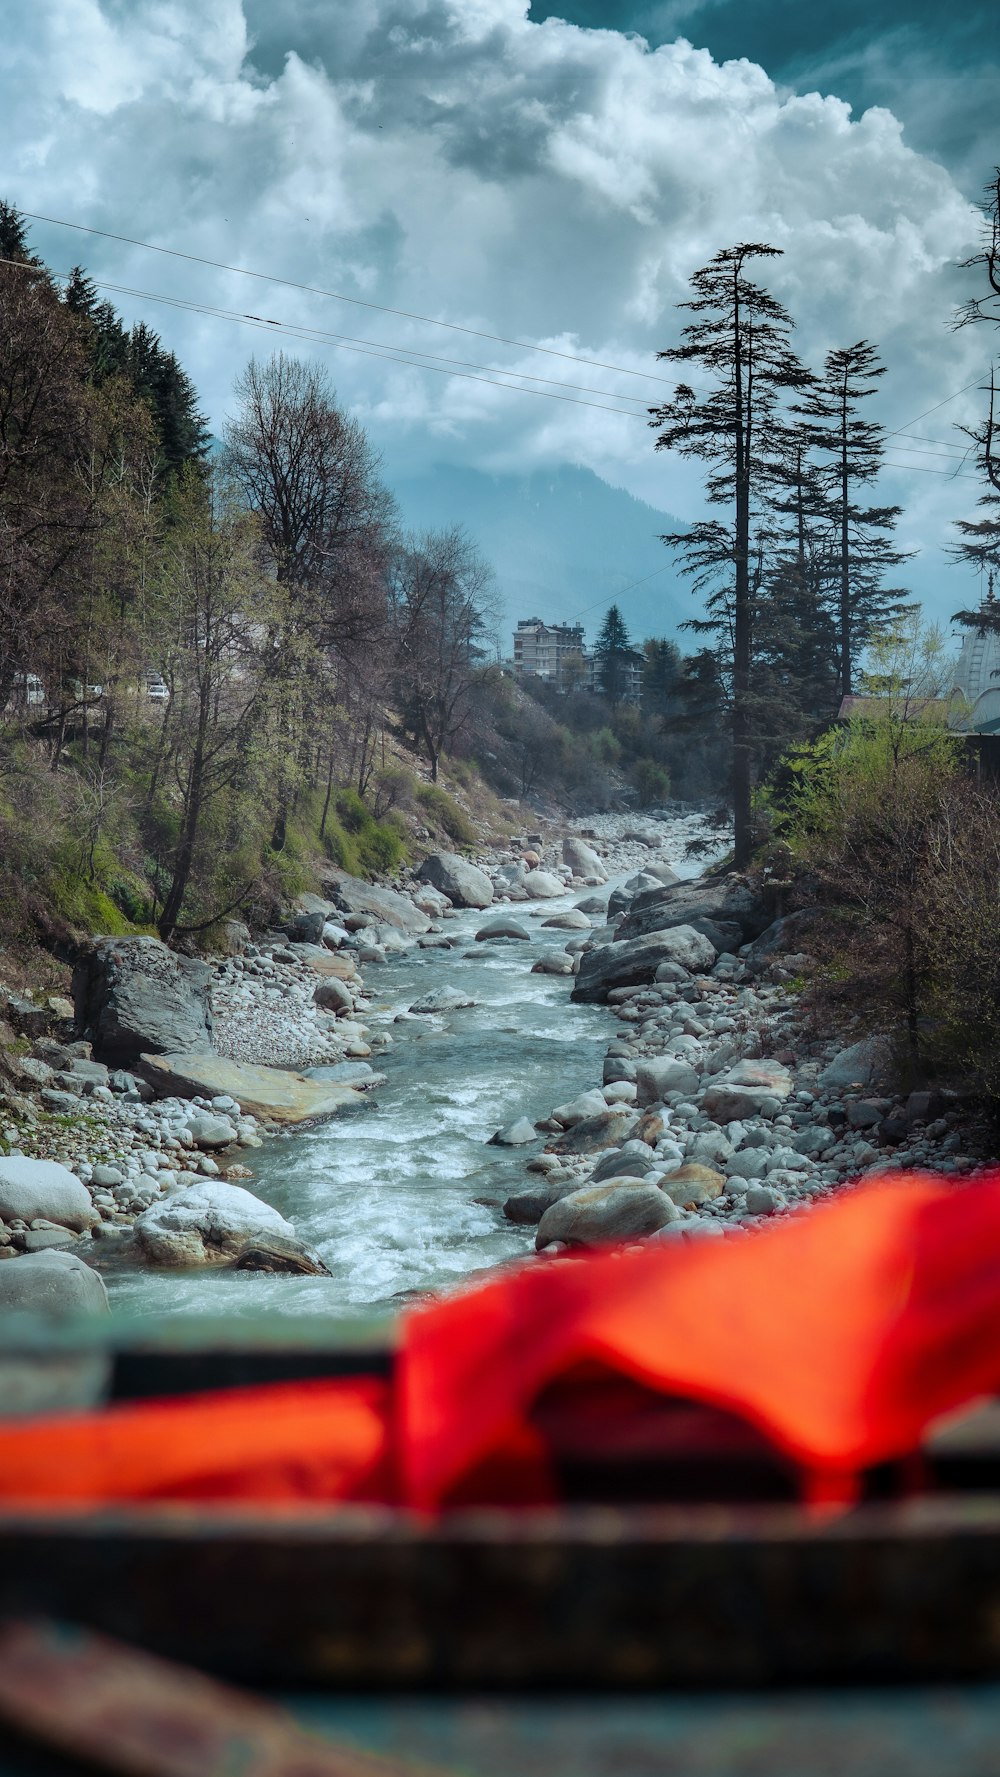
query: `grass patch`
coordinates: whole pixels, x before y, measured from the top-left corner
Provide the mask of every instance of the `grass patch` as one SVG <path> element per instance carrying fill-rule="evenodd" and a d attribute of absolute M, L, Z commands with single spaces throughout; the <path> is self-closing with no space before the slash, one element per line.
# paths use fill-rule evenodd
<path fill-rule="evenodd" d="M 416 788 L 416 800 L 431 822 L 443 830 L 448 837 L 459 845 L 472 846 L 477 843 L 478 836 L 475 828 L 455 801 L 440 785 L 421 783 Z"/>

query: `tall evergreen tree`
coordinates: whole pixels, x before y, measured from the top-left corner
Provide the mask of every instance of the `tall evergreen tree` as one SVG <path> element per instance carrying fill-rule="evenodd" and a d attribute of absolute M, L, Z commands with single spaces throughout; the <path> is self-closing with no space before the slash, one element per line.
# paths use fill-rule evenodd
<path fill-rule="evenodd" d="M 1000 391 L 996 366 L 990 368 L 985 414 L 978 426 L 958 428 L 974 447 L 976 464 L 986 486 L 979 500 L 980 517 L 956 522 L 960 539 L 951 552 L 955 560 L 974 569 L 992 590 L 1000 587 Z M 985 229 L 982 249 L 964 264 L 966 269 L 983 267 L 986 285 L 985 294 L 971 298 L 958 313 L 958 326 L 988 322 L 1000 327 L 1000 167 L 996 168 L 993 178 L 986 188 L 986 201 L 983 206 Z M 959 621 L 1000 630 L 1000 613 L 992 597 L 987 604 L 982 599 L 979 611 L 963 611 L 956 614 Z"/>
<path fill-rule="evenodd" d="M 866 506 L 860 502 L 860 490 L 876 481 L 882 465 L 885 441 L 884 427 L 862 416 L 859 405 L 874 394 L 886 369 L 867 340 L 828 353 L 822 377 L 815 380 L 795 410 L 804 420 L 804 438 L 820 458 L 818 470 L 832 536 L 830 593 L 838 630 L 839 686 L 841 697 L 851 694 L 857 662 L 869 638 L 895 621 L 906 607 L 905 593 L 885 586 L 885 576 L 908 558 L 892 546 L 891 537 L 901 510 L 898 506 Z"/>
<path fill-rule="evenodd" d="M 756 536 L 772 492 L 780 405 L 786 391 L 802 389 L 809 378 L 788 343 L 793 324 L 782 304 L 747 274 L 748 261 L 779 257 L 779 250 L 765 244 L 743 243 L 721 251 L 692 277 L 693 296 L 681 305 L 696 317 L 683 329 L 681 345 L 657 354 L 660 360 L 693 364 L 714 386 L 700 400 L 690 385 L 679 384 L 672 401 L 650 410 L 658 449 L 672 449 L 706 463 L 706 493 L 711 504 L 728 509 L 728 521 L 702 520 L 683 533 L 667 534 L 662 540 L 677 553 L 696 590 L 706 592 L 709 617 L 696 627 L 714 628 L 727 658 L 732 739 L 732 788 L 736 863 L 745 865 L 751 853 L 753 603 L 762 561 Z"/>
<path fill-rule="evenodd" d="M 634 658 L 634 654 L 626 625 L 617 606 L 612 603 L 607 612 L 594 646 L 593 652 L 597 667 L 598 686 L 614 710 L 622 700 L 628 687 L 629 670 Z"/>
<path fill-rule="evenodd" d="M 648 638 L 643 645 L 642 700 L 644 710 L 655 717 L 666 714 L 676 695 L 677 683 L 681 673 L 681 655 L 677 644 L 668 638 Z"/>

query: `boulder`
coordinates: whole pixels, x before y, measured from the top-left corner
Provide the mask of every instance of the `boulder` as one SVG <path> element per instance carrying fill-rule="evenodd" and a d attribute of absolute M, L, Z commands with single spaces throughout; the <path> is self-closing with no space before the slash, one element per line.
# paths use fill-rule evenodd
<path fill-rule="evenodd" d="M 529 899 L 549 899 L 561 897 L 567 893 L 566 884 L 557 876 L 541 870 L 532 869 L 522 878 L 522 885 Z"/>
<path fill-rule="evenodd" d="M 472 1007 L 475 1003 L 469 996 L 454 988 L 445 986 L 427 994 L 410 1006 L 409 1010 L 411 1014 L 430 1016 Z"/>
<path fill-rule="evenodd" d="M 551 1151 L 556 1154 L 587 1154 L 600 1152 L 611 1147 L 619 1147 L 633 1132 L 637 1121 L 631 1111 L 623 1111 L 615 1107 L 607 1107 L 601 1114 L 584 1119 L 550 1143 Z"/>
<path fill-rule="evenodd" d="M 724 1177 L 712 1168 L 693 1162 L 689 1162 L 662 1178 L 659 1188 L 677 1207 L 690 1208 L 697 1207 L 722 1195 L 726 1185 Z"/>
<path fill-rule="evenodd" d="M 643 1141 L 632 1139 L 621 1147 L 605 1154 L 594 1169 L 588 1183 L 595 1184 L 605 1182 L 612 1177 L 642 1177 L 651 1172 L 660 1169 L 658 1161 L 651 1148 Z"/>
<path fill-rule="evenodd" d="M 572 992 L 572 1000 L 585 1003 L 603 1003 L 613 988 L 642 985 L 653 982 L 658 965 L 665 960 L 677 961 L 671 931 L 653 933 L 627 942 L 617 941 L 584 951 L 581 957 L 579 973 Z M 701 943 L 708 943 L 698 935 L 692 934 Z"/>
<path fill-rule="evenodd" d="M 9 1156 L 0 1158 L 0 1221 L 23 1220 L 26 1224 L 41 1218 L 65 1228 L 81 1232 L 93 1226 L 99 1219 L 86 1188 L 77 1177 L 64 1166 L 54 1161 Z"/>
<path fill-rule="evenodd" d="M 398 891 L 363 881 L 356 878 L 327 871 L 324 875 L 324 884 L 335 907 L 344 915 L 368 915 L 371 922 L 391 926 L 403 932 L 415 935 L 427 931 L 431 922 L 430 914 L 417 906 L 411 897 Z"/>
<path fill-rule="evenodd" d="M 879 1081 L 888 1073 L 890 1062 L 890 1050 L 886 1037 L 875 1035 L 864 1039 L 840 1051 L 818 1076 L 818 1085 L 825 1090 L 839 1091 L 853 1087 L 866 1088 Z"/>
<path fill-rule="evenodd" d="M 521 1117 L 505 1128 L 496 1132 L 490 1139 L 490 1145 L 513 1146 L 525 1145 L 539 1140 L 539 1133 L 527 1117 Z"/>
<path fill-rule="evenodd" d="M 13 1311 L 46 1315 L 67 1315 L 107 1313 L 109 1304 L 105 1285 L 99 1274 L 72 1253 L 49 1249 L 0 1265 L 0 1313 Z"/>
<path fill-rule="evenodd" d="M 213 1181 L 187 1188 L 150 1207 L 135 1222 L 136 1242 L 150 1263 L 173 1267 L 226 1265 L 243 1269 L 286 1270 L 315 1275 L 329 1275 L 326 1266 L 298 1238 L 293 1227 L 278 1212 L 238 1185 Z"/>
<path fill-rule="evenodd" d="M 73 994 L 78 1025 L 92 1041 L 95 1051 L 114 1065 L 131 1067 L 141 1055 L 212 1052 L 212 1026 L 209 995 L 213 971 L 204 962 L 175 954 L 155 937 L 100 938 L 83 954 L 73 974 Z"/>
<path fill-rule="evenodd" d="M 589 1118 L 602 1115 L 606 1107 L 606 1102 L 601 1092 L 595 1089 L 581 1094 L 573 1100 L 565 1103 L 554 1109 L 551 1114 L 552 1120 L 559 1123 L 565 1128 L 573 1127 Z"/>
<path fill-rule="evenodd" d="M 531 933 L 522 925 L 511 918 L 499 916 L 490 921 L 476 932 L 476 940 L 485 942 L 494 939 L 505 939 L 531 941 Z"/>
<path fill-rule="evenodd" d="M 186 1121 L 195 1146 L 199 1149 L 208 1152 L 227 1147 L 237 1140 L 237 1130 L 228 1117 L 211 1113 L 199 1109 L 191 1111 Z"/>
<path fill-rule="evenodd" d="M 805 948 L 810 928 L 815 927 L 821 915 L 818 909 L 807 908 L 789 914 L 775 920 L 755 939 L 743 960 L 747 973 L 751 976 L 757 976 L 784 953 L 799 953 Z"/>
<path fill-rule="evenodd" d="M 551 952 L 540 955 L 532 965 L 532 972 L 562 976 L 571 975 L 573 971 L 573 959 L 567 952 Z"/>
<path fill-rule="evenodd" d="M 318 982 L 313 995 L 314 1002 L 322 1009 L 332 1011 L 336 1014 L 354 1012 L 354 996 L 343 980 L 333 977 L 329 977 Z"/>
<path fill-rule="evenodd" d="M 607 914 L 608 908 L 608 897 L 596 894 L 583 898 L 575 903 L 576 910 L 588 916 L 588 924 L 591 919 L 597 919 L 603 922 Z"/>
<path fill-rule="evenodd" d="M 637 1101 L 641 1105 L 662 1102 L 668 1093 L 675 1092 L 689 1093 L 698 1089 L 699 1076 L 689 1062 L 670 1056 L 662 1056 L 636 1062 Z"/>
<path fill-rule="evenodd" d="M 763 908 L 749 887 L 738 881 L 712 883 L 702 878 L 669 886 L 660 886 L 636 895 L 629 905 L 618 936 L 624 940 L 667 929 L 672 926 L 691 923 L 697 919 L 708 919 L 722 926 L 737 925 L 742 935 L 741 942 L 756 939 L 771 922 L 771 913 Z"/>
<path fill-rule="evenodd" d="M 331 1116 L 364 1103 L 362 1096 L 349 1085 L 309 1078 L 300 1073 L 275 1068 L 251 1066 L 212 1056 L 145 1056 L 141 1060 L 143 1075 L 160 1097 L 213 1097 L 227 1093 L 239 1103 L 244 1113 L 269 1123 L 291 1125 Z"/>
<path fill-rule="evenodd" d="M 692 973 L 706 972 L 714 966 L 717 953 L 711 940 L 689 923 L 672 927 L 661 935 L 664 947 L 661 953 L 661 961 L 672 961 Z"/>
<path fill-rule="evenodd" d="M 570 835 L 564 839 L 562 849 L 564 863 L 570 868 L 574 875 L 584 879 L 595 878 L 600 882 L 607 881 L 607 869 L 598 854 L 580 838 Z"/>
<path fill-rule="evenodd" d="M 445 852 L 431 854 L 419 868 L 418 878 L 444 893 L 454 906 L 480 908 L 488 906 L 493 900 L 493 886 L 488 876 L 481 870 L 456 854 Z"/>
<path fill-rule="evenodd" d="M 538 1226 L 536 1248 L 540 1249 L 555 1240 L 571 1246 L 589 1246 L 646 1236 L 655 1232 L 677 1218 L 677 1207 L 657 1187 L 631 1177 L 615 1177 L 601 1184 L 588 1185 L 561 1198 L 545 1211 Z"/>
<path fill-rule="evenodd" d="M 325 910 L 301 911 L 295 914 L 286 925 L 285 930 L 290 942 L 317 944 L 322 941 L 326 918 Z"/>
<path fill-rule="evenodd" d="M 415 906 L 432 920 L 439 918 L 451 908 L 452 903 L 446 895 L 426 883 L 414 883 L 410 897 Z"/>
<path fill-rule="evenodd" d="M 593 922 L 578 908 L 573 907 L 551 916 L 542 922 L 543 929 L 554 928 L 575 931 L 591 931 Z"/>
<path fill-rule="evenodd" d="M 780 1062 L 764 1060 L 759 1061 L 745 1060 L 738 1063 L 704 1092 L 701 1104 L 702 1114 L 720 1124 L 756 1116 L 774 1116 L 788 1097 L 792 1083 L 788 1070 Z"/>

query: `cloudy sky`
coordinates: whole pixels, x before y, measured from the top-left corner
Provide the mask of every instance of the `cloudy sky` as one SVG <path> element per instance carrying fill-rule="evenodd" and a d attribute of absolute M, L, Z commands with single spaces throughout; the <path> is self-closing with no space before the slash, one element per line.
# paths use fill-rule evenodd
<path fill-rule="evenodd" d="M 58 272 L 80 261 L 107 284 L 124 315 L 149 319 L 193 374 L 213 426 L 221 429 L 234 375 L 251 351 L 316 352 L 384 452 L 390 480 L 486 471 L 497 490 L 529 471 L 584 469 L 686 520 L 700 510 L 697 471 L 654 454 L 643 405 L 666 392 L 654 353 L 676 340 L 687 277 L 720 247 L 749 237 L 783 248 L 769 281 L 798 319 L 800 354 L 819 365 L 827 348 L 873 339 L 890 367 L 878 402 L 892 438 L 883 494 L 907 507 L 904 542 L 920 553 L 910 580 L 939 617 L 970 595 L 941 553 L 953 517 L 968 512 L 978 491 L 955 453 L 955 423 L 977 414 L 976 383 L 995 344 L 982 329 L 951 331 L 951 314 L 971 283 L 955 266 L 976 247 L 979 190 L 1000 158 L 998 8 L 971 0 L 843 0 L 836 10 L 786 0 L 572 0 L 551 9 L 514 0 L 37 0 L 9 20 L 0 72 L 0 192 L 23 209 L 289 281 L 271 283 L 44 222 L 32 222 L 32 244 Z M 260 318 L 242 323 L 153 300 L 159 297 Z M 501 369 L 522 388 L 490 385 Z"/>

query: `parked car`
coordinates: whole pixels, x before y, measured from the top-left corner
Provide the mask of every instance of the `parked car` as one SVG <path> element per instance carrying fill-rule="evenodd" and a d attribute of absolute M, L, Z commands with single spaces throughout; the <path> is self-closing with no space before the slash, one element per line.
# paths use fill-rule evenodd
<path fill-rule="evenodd" d="M 151 701 L 160 703 L 168 701 L 170 694 L 168 685 L 160 674 L 146 674 L 146 695 Z"/>

